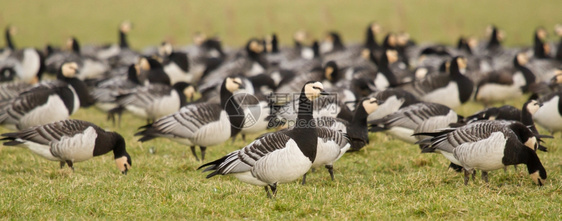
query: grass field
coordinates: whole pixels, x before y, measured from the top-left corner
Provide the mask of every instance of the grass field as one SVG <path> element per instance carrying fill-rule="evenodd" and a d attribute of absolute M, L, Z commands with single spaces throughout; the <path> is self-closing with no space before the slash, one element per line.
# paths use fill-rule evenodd
<path fill-rule="evenodd" d="M 461 175 L 447 170 L 448 162 L 440 154 L 420 154 L 418 148 L 380 134 L 371 134 L 371 144 L 359 152 L 348 154 L 335 164 L 336 181 L 330 182 L 328 172 L 321 170 L 308 175 L 306 186 L 296 182 L 279 186 L 277 198 L 273 200 L 266 198 L 263 188 L 244 184 L 231 177 L 215 177 L 208 180 L 196 168 L 201 165 L 191 155 L 189 148 L 166 140 L 158 140 L 140 144 L 132 135 L 145 122 L 125 114 L 121 128 L 113 127 L 97 109 L 81 109 L 73 118 L 91 121 L 105 128 L 118 131 L 125 137 L 134 168 L 125 176 L 119 173 L 110 154 L 75 165 L 76 171 L 58 168 L 58 163 L 45 160 L 26 150 L 13 147 L 0 147 L 0 218 L 29 220 L 62 219 L 175 219 L 201 220 L 248 219 L 254 220 L 273 219 L 422 219 L 505 220 L 509 219 L 546 220 L 562 220 L 562 153 L 559 134 L 555 140 L 547 140 L 548 153 L 540 152 L 539 156 L 548 173 L 548 183 L 542 187 L 534 186 L 523 165 L 516 172 L 511 166 L 506 173 L 500 170 L 490 173 L 490 184 L 485 184 L 479 177 L 464 187 Z M 156 44 L 163 39 L 172 39 L 178 44 L 189 44 L 192 32 L 201 31 L 220 36 L 228 46 L 240 46 L 251 36 L 259 36 L 275 31 L 280 34 L 282 42 L 289 42 L 293 31 L 304 28 L 319 38 L 328 29 L 340 30 L 347 41 L 361 41 L 365 24 L 376 20 L 388 31 L 409 31 L 416 40 L 452 43 L 461 33 L 482 37 L 485 24 L 494 23 L 507 31 L 509 45 L 531 44 L 532 31 L 539 25 L 551 28 L 560 18 L 561 1 L 464 1 L 353 1 L 304 1 L 297 3 L 281 1 L 170 1 L 166 2 L 110 1 L 0 1 L 0 27 L 10 24 L 20 27 L 15 40 L 18 46 L 43 46 L 46 42 L 61 43 L 68 36 L 75 35 L 85 43 L 115 42 L 117 23 L 129 18 L 135 25 L 130 37 L 131 45 L 137 48 Z M 240 140 L 209 148 L 207 159 L 213 160 L 246 145 Z M 471 114 L 482 106 L 470 103 L 458 109 L 459 114 Z M 509 103 L 520 107 L 522 100 Z M 156 153 L 151 153 L 151 147 L 155 147 Z"/>

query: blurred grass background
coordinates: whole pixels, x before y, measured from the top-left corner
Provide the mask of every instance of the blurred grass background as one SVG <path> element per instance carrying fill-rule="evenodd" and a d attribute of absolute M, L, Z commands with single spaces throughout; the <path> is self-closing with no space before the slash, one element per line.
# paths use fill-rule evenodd
<path fill-rule="evenodd" d="M 340 31 L 345 42 L 357 42 L 363 40 L 364 30 L 369 22 L 376 21 L 382 25 L 384 33 L 391 31 L 408 31 L 417 42 L 436 42 L 453 44 L 460 35 L 483 37 L 485 28 L 488 24 L 495 24 L 506 31 L 506 45 L 530 45 L 532 41 L 532 32 L 538 26 L 543 26 L 550 30 L 558 22 L 562 22 L 560 12 L 562 1 L 554 0 L 537 1 L 507 0 L 490 1 L 486 0 L 464 1 L 435 0 L 431 1 L 404 0 L 392 1 L 373 1 L 369 0 L 347 1 L 328 0 L 324 1 L 285 1 L 279 0 L 263 1 L 259 0 L 203 1 L 172 0 L 168 1 L 136 1 L 132 0 L 114 1 L 107 0 L 89 1 L 78 1 L 64 0 L 42 1 L 0 1 L 0 28 L 10 24 L 18 27 L 19 31 L 15 39 L 16 45 L 42 47 L 48 42 L 59 46 L 69 36 L 75 36 L 83 43 L 114 43 L 117 39 L 117 28 L 119 23 L 127 19 L 133 22 L 133 29 L 130 34 L 131 47 L 138 48 L 154 45 L 166 39 L 178 44 L 187 44 L 191 42 L 192 34 L 198 31 L 218 36 L 229 46 L 242 46 L 249 37 L 261 36 L 275 32 L 279 33 L 281 44 L 292 44 L 292 34 L 300 28 L 309 31 L 313 37 L 321 38 L 328 29 Z"/>

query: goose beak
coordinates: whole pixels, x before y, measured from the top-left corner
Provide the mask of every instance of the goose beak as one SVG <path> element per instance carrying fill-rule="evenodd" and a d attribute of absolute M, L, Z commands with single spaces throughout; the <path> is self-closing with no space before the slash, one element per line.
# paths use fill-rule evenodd
<path fill-rule="evenodd" d="M 329 95 L 329 93 L 324 90 L 323 89 L 320 93 L 320 95 Z"/>

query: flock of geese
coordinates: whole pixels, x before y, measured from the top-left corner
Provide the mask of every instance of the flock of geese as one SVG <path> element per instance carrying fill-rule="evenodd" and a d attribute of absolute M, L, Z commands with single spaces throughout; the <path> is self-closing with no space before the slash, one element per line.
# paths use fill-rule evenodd
<path fill-rule="evenodd" d="M 196 33 L 193 44 L 176 48 L 167 42 L 138 51 L 130 48 L 127 39 L 132 25 L 126 21 L 119 26 L 119 42 L 115 44 L 82 46 L 76 38 L 69 38 L 65 47 L 59 48 L 49 45 L 43 50 L 16 47 L 13 40 L 15 27 L 7 27 L 5 33 L 6 45 L 0 52 L 0 125 L 15 132 L 2 134 L 4 145 L 25 147 L 48 160 L 59 161 L 62 169 L 66 164 L 74 170 L 73 164 L 113 151 L 118 170 L 125 174 L 132 166 L 131 156 L 127 152 L 124 138 L 119 133 L 107 131 L 87 121 L 68 118 L 79 109 L 93 106 L 107 113 L 108 119 L 119 125 L 122 112 L 128 112 L 148 122 L 135 133 L 141 143 L 162 137 L 190 147 L 195 158 L 204 162 L 207 147 L 220 145 L 240 135 L 247 145 L 220 158 L 200 166 L 209 178 L 218 175 L 232 175 L 243 182 L 264 187 L 269 197 L 275 196 L 278 184 L 292 182 L 302 177 L 304 185 L 307 172 L 312 168 L 326 167 L 333 181 L 333 164 L 347 152 L 357 151 L 370 144 L 369 133 L 382 132 L 405 142 L 419 146 L 422 153 L 440 153 L 451 162 L 450 167 L 464 174 L 464 184 L 480 169 L 484 180 L 488 182 L 488 172 L 511 165 L 526 164 L 532 180 L 539 185 L 545 184 L 547 173 L 536 152 L 548 150 L 540 141 L 553 136 L 539 134 L 535 123 L 553 134 L 562 130 L 562 68 L 562 42 L 548 41 L 548 30 L 540 26 L 535 30 L 532 47 L 508 48 L 501 45 L 505 34 L 495 26 L 487 27 L 487 39 L 460 38 L 456 46 L 413 42 L 407 33 L 386 33 L 382 42 L 377 41 L 382 29 L 374 22 L 365 29 L 365 43 L 345 44 L 338 32 L 329 32 L 324 39 L 315 40 L 302 30 L 294 34 L 294 46 L 281 47 L 275 34 L 262 38 L 251 38 L 243 49 L 225 48 L 218 38 Z M 459 116 L 454 110 L 469 101 L 481 103 L 487 108 L 469 117 Z M 521 108 L 506 105 L 499 107 L 492 107 L 526 95 L 531 96 Z M 250 143 L 245 141 L 246 134 L 262 134 Z M 555 26 L 555 34 L 562 39 L 562 26 Z M 56 76 L 45 79 L 46 73 Z"/>

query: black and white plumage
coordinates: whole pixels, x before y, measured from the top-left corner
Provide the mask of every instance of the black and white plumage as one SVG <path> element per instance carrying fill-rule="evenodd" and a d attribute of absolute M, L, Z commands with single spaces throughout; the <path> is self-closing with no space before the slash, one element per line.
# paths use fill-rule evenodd
<path fill-rule="evenodd" d="M 400 109 L 416 103 L 420 102 L 415 96 L 408 92 L 398 88 L 390 88 L 381 91 L 377 91 L 370 95 L 371 96 L 382 102 L 382 103 L 374 112 L 370 113 L 367 120 L 370 121 L 383 118 L 384 117 L 395 112 Z"/>
<path fill-rule="evenodd" d="M 299 178 L 307 172 L 311 167 L 317 155 L 318 132 L 312 114 L 312 106 L 313 100 L 324 93 L 322 84 L 319 82 L 309 82 L 304 85 L 299 98 L 298 118 L 296 127 L 292 129 L 266 134 L 239 150 L 234 151 L 219 159 L 203 165 L 198 169 L 205 168 L 204 172 L 209 171 L 214 171 L 206 176 L 208 178 L 218 175 L 232 175 L 243 182 L 255 185 L 264 186 L 269 197 L 271 197 L 268 186 L 275 196 L 278 184 L 291 182 Z"/>
<path fill-rule="evenodd" d="M 221 86 L 220 104 L 212 103 L 203 103 L 191 104 L 183 107 L 176 112 L 158 119 L 154 123 L 143 126 L 141 131 L 137 132 L 135 136 L 142 136 L 139 141 L 144 142 L 159 137 L 163 137 L 190 146 L 194 156 L 199 160 L 195 152 L 195 146 L 200 146 L 201 152 L 201 160 L 204 160 L 206 147 L 220 144 L 239 133 L 244 123 L 244 115 L 241 106 L 237 103 L 236 99 L 231 99 L 234 92 L 244 87 L 241 79 L 237 77 L 226 77 Z"/>
<path fill-rule="evenodd" d="M 139 67 L 133 64 L 128 67 L 127 76 L 116 76 L 111 78 L 105 79 L 96 83 L 94 87 L 90 91 L 92 96 L 96 102 L 96 107 L 97 107 L 105 112 L 107 112 L 117 107 L 117 97 L 125 95 L 130 93 L 134 91 L 137 87 L 141 87 L 142 85 L 138 79 L 139 71 Z"/>
<path fill-rule="evenodd" d="M 189 72 L 189 59 L 187 53 L 178 51 L 174 51 L 172 45 L 167 42 L 163 42 L 159 49 L 159 55 L 163 57 L 162 63 L 164 72 L 169 76 L 171 85 L 178 82 L 182 82 L 193 83 L 193 74 Z"/>
<path fill-rule="evenodd" d="M 408 85 L 403 86 L 404 89 L 418 97 L 422 101 L 442 104 L 452 108 L 456 108 L 469 100 L 472 94 L 474 84 L 470 79 L 462 74 L 462 71 L 466 69 L 466 58 L 460 56 L 452 59 L 449 68 L 449 73 L 445 74 L 434 74 L 428 75 L 423 78 Z"/>
<path fill-rule="evenodd" d="M 557 132 L 562 131 L 562 104 L 561 100 L 562 96 L 562 92 L 554 92 L 537 99 L 542 105 L 533 115 L 533 120 L 539 125 L 547 130 L 552 134 Z"/>
<path fill-rule="evenodd" d="M 41 52 L 34 48 L 23 48 L 25 49 L 18 50 L 11 52 L 9 56 L 4 60 L 0 62 L 0 69 L 6 67 L 12 68 L 15 72 L 16 76 L 19 80 L 33 84 L 38 82 L 41 77 L 40 76 L 45 70 L 45 56 Z"/>
<path fill-rule="evenodd" d="M 101 60 L 93 56 L 89 55 L 84 55 L 81 50 L 80 44 L 76 38 L 73 37 L 69 39 L 68 38 L 67 43 L 68 51 L 62 51 L 50 53 L 45 60 L 45 64 L 47 72 L 51 73 L 55 73 L 62 64 L 68 62 L 76 62 L 79 66 L 77 78 L 82 80 L 91 79 L 96 79 L 103 78 L 105 73 L 109 70 L 109 65 L 105 60 Z"/>
<path fill-rule="evenodd" d="M 523 124 L 515 121 L 480 121 L 457 128 L 444 130 L 440 132 L 428 133 L 422 133 L 433 137 L 421 142 L 428 142 L 430 145 L 422 150 L 422 152 L 440 152 L 454 164 L 461 165 L 464 169 L 465 173 L 464 184 L 468 183 L 469 175 L 477 169 L 482 171 L 482 178 L 487 182 L 487 172 L 503 168 L 509 165 L 526 164 L 530 175 L 534 182 L 539 185 L 543 185 L 547 177 L 546 171 L 539 159 L 535 151 L 538 145 L 538 142 L 533 132 Z"/>
<path fill-rule="evenodd" d="M 21 130 L 31 127 L 66 119 L 71 115 L 77 111 L 80 106 L 87 106 L 93 104 L 85 86 L 83 82 L 75 78 L 76 74 L 77 64 L 73 62 L 63 64 L 59 72 L 57 81 L 44 85 L 40 85 L 20 94 L 19 96 L 8 101 L 0 110 L 0 123 L 4 126 L 13 129 Z"/>
<path fill-rule="evenodd" d="M 178 82 L 171 86 L 162 84 L 152 84 L 142 87 L 138 87 L 132 90 L 127 94 L 121 95 L 115 100 L 119 106 L 109 111 L 111 113 L 109 114 L 118 113 L 124 109 L 136 116 L 146 119 L 150 122 L 178 111 L 181 107 L 186 105 L 188 99 L 192 99 L 195 92 L 194 88 L 191 84 L 184 82 Z"/>
<path fill-rule="evenodd" d="M 26 147 L 34 153 L 46 159 L 54 161 L 60 161 L 61 169 L 66 164 L 74 170 L 73 163 L 84 161 L 107 153 L 113 151 L 116 164 L 119 170 L 125 175 L 132 165 L 131 158 L 127 152 L 125 141 L 122 136 L 115 132 L 108 132 L 90 122 L 70 119 L 34 127 L 19 132 L 2 134 L 5 146 L 21 146 Z"/>
<path fill-rule="evenodd" d="M 155 59 L 150 57 L 140 57 L 138 64 L 140 68 L 139 80 L 146 85 L 151 84 L 155 84 L 157 83 L 167 85 L 171 85 L 171 80 L 164 70 L 162 63 Z"/>
<path fill-rule="evenodd" d="M 436 131 L 439 129 L 448 127 L 449 124 L 458 122 L 459 117 L 453 110 L 446 106 L 441 104 L 425 102 L 420 102 L 400 109 L 394 113 L 386 116 L 386 117 L 368 122 L 371 127 L 370 131 L 372 132 L 383 131 L 403 141 L 414 144 L 423 137 L 418 136 L 412 136 L 416 133 L 421 132 L 429 132 Z"/>
<path fill-rule="evenodd" d="M 524 93 L 528 92 L 531 85 L 535 83 L 536 77 L 528 68 L 524 66 L 527 62 L 528 59 L 524 53 L 518 53 L 513 60 L 513 67 L 507 67 L 500 70 L 490 72 L 489 74 L 478 83 L 474 97 L 475 101 L 488 105 L 497 102 L 504 102 L 510 99 L 515 99 L 521 97 Z"/>
<path fill-rule="evenodd" d="M 347 152 L 351 146 L 349 138 L 345 132 L 333 130 L 328 128 L 322 127 L 318 127 L 317 130 L 318 139 L 317 144 L 317 151 L 316 156 L 312 164 L 311 168 L 318 168 L 324 166 L 328 171 L 332 180 L 334 180 L 333 164 Z M 306 175 L 304 173 L 302 182 L 303 186 L 306 182 Z"/>

